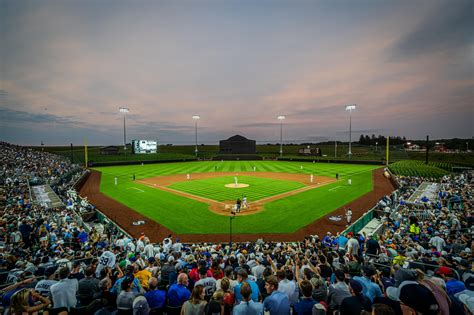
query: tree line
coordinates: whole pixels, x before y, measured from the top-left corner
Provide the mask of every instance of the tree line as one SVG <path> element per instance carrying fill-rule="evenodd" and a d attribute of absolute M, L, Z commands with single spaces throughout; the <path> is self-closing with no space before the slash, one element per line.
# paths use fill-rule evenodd
<path fill-rule="evenodd" d="M 362 134 L 361 135 L 359 139 L 359 144 L 364 145 L 371 145 L 375 146 L 376 144 L 381 145 L 385 145 L 386 143 L 386 137 L 382 135 L 375 136 L 373 133 L 371 136 Z M 403 137 L 398 136 L 394 137 L 390 137 L 390 145 L 402 145 L 406 143 L 407 141 L 406 137 Z"/>

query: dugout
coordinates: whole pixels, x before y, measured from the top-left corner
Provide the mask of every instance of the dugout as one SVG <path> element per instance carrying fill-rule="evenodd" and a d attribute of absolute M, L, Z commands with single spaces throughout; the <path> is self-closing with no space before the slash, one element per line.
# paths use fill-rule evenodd
<path fill-rule="evenodd" d="M 239 135 L 236 135 L 231 137 L 226 140 L 220 140 L 219 145 L 219 154 L 256 154 L 256 140 L 251 140 Z"/>

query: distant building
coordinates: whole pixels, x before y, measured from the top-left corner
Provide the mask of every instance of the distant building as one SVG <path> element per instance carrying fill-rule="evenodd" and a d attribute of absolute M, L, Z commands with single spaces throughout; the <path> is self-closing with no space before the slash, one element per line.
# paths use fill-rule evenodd
<path fill-rule="evenodd" d="M 102 147 L 100 150 L 100 154 L 103 155 L 117 155 L 119 152 L 119 147 L 117 146 L 105 146 L 107 147 Z"/>
<path fill-rule="evenodd" d="M 421 150 L 421 147 L 419 145 L 415 144 L 406 144 L 405 146 L 406 150 L 417 151 L 417 150 Z"/>
<path fill-rule="evenodd" d="M 256 140 L 250 140 L 240 135 L 236 135 L 231 137 L 226 140 L 220 140 L 220 150 L 219 154 L 256 154 Z"/>

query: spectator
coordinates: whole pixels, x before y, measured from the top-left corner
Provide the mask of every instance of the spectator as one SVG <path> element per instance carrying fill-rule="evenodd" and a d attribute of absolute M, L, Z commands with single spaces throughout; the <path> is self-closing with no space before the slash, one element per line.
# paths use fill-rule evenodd
<path fill-rule="evenodd" d="M 163 310 L 166 305 L 166 291 L 160 290 L 158 288 L 158 280 L 154 277 L 152 277 L 149 281 L 148 287 L 148 291 L 144 295 L 148 303 L 149 307 L 153 310 Z"/>
<path fill-rule="evenodd" d="M 176 284 L 171 285 L 168 291 L 168 305 L 175 308 L 177 307 L 181 307 L 184 303 L 186 301 L 190 298 L 191 294 L 187 287 L 188 283 L 188 276 L 183 273 L 178 276 Z"/>
<path fill-rule="evenodd" d="M 79 281 L 78 286 L 78 291 L 77 293 L 79 302 L 83 306 L 90 304 L 96 296 L 100 294 L 99 287 L 99 280 L 94 277 L 95 270 L 91 267 L 87 267 L 85 274 L 85 278 Z"/>
<path fill-rule="evenodd" d="M 312 286 L 311 282 L 307 280 L 303 280 L 300 284 L 300 290 L 303 296 L 302 300 L 301 301 L 294 304 L 293 310 L 294 310 L 293 314 L 300 315 L 311 315 L 313 307 L 316 303 L 316 302 L 312 297 Z"/>
<path fill-rule="evenodd" d="M 344 298 L 339 309 L 341 315 L 359 315 L 363 311 L 371 312 L 371 302 L 363 293 L 363 286 L 359 281 L 355 280 L 351 280 L 349 284 L 350 291 L 352 296 L 350 297 Z"/>
<path fill-rule="evenodd" d="M 345 281 L 345 276 L 344 272 L 340 270 L 335 270 L 336 283 L 331 285 L 329 288 L 328 300 L 330 308 L 333 310 L 338 310 L 342 302 L 346 297 L 350 297 L 351 295 L 349 287 Z"/>
<path fill-rule="evenodd" d="M 265 287 L 268 295 L 264 301 L 264 310 L 269 312 L 272 315 L 286 315 L 290 314 L 290 305 L 288 297 L 285 293 L 278 291 L 278 282 L 277 277 L 272 275 L 266 278 L 265 283 Z"/>
<path fill-rule="evenodd" d="M 197 285 L 194 286 L 190 300 L 186 301 L 183 305 L 181 311 L 181 315 L 204 315 L 204 311 L 207 303 L 205 299 L 205 289 L 203 285 Z"/>
<path fill-rule="evenodd" d="M 240 294 L 242 297 L 242 302 L 235 306 L 233 310 L 233 315 L 263 315 L 263 304 L 259 302 L 255 302 L 251 297 L 252 293 L 252 289 L 248 283 L 245 282 L 240 285 Z"/>
<path fill-rule="evenodd" d="M 33 289 L 21 289 L 12 295 L 11 300 L 10 314 L 15 315 L 21 315 L 25 312 L 29 314 L 35 313 L 45 309 L 52 303 L 48 298 L 44 297 Z M 41 302 L 37 305 L 34 301 L 35 299 Z"/>
<path fill-rule="evenodd" d="M 121 283 L 121 289 L 120 293 L 117 297 L 117 308 L 121 314 L 131 314 L 133 309 L 133 302 L 138 293 L 133 292 L 132 289 L 133 279 L 127 276 Z"/>
<path fill-rule="evenodd" d="M 249 284 L 251 288 L 251 292 L 252 300 L 256 302 L 260 301 L 259 300 L 259 290 L 257 285 L 255 282 L 248 279 L 248 274 L 246 270 L 244 269 L 240 269 L 237 275 L 237 278 L 238 284 L 235 286 L 234 291 L 235 298 L 238 303 L 242 301 L 242 297 L 240 294 L 240 288 L 243 283 L 247 283 Z"/>
<path fill-rule="evenodd" d="M 371 266 L 367 266 L 363 268 L 363 277 L 359 277 L 357 276 L 353 278 L 353 279 L 357 281 L 361 284 L 363 288 L 363 292 L 364 296 L 368 298 L 371 302 L 372 303 L 375 297 L 382 297 L 382 293 L 380 288 L 377 284 L 372 282 L 372 278 L 375 274 L 375 269 Z"/>
<path fill-rule="evenodd" d="M 205 291 L 205 295 L 207 302 L 211 297 L 216 290 L 216 280 L 212 277 L 207 276 L 207 272 L 206 268 L 200 268 L 199 271 L 199 275 L 200 279 L 194 284 L 197 285 L 201 285 L 204 287 Z"/>
<path fill-rule="evenodd" d="M 78 283 L 77 279 L 68 279 L 70 272 L 69 267 L 62 267 L 59 271 L 59 277 L 60 281 L 50 287 L 51 294 L 54 308 L 59 309 L 66 308 L 68 311 L 77 306 L 77 300 L 76 296 L 78 289 Z"/>

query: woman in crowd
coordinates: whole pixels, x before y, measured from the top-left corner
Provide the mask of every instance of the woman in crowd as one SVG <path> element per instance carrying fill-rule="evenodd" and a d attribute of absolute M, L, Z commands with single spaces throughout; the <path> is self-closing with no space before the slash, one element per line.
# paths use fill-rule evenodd
<path fill-rule="evenodd" d="M 206 312 L 204 312 L 207 302 L 205 299 L 205 293 L 204 286 L 200 285 L 196 285 L 193 290 L 191 296 L 190 300 L 186 301 L 183 305 L 182 309 L 181 310 L 181 315 L 202 315 Z"/>
<path fill-rule="evenodd" d="M 47 298 L 42 296 L 34 290 L 25 288 L 18 291 L 12 295 L 11 300 L 10 315 L 36 314 L 41 310 L 45 310 L 52 302 Z M 48 314 L 48 312 L 44 311 L 43 314 Z M 36 304 L 37 301 L 40 301 L 40 303 Z"/>

